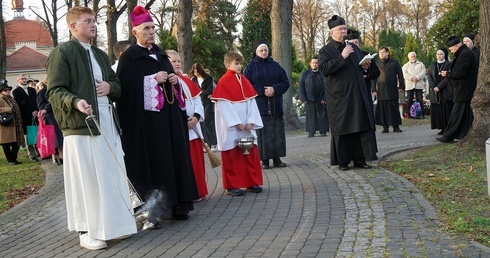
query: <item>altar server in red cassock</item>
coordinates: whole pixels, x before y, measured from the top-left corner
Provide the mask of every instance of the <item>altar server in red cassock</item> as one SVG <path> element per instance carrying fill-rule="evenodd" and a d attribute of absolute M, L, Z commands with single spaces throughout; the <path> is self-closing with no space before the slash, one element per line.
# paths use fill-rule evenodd
<path fill-rule="evenodd" d="M 241 74 L 243 56 L 237 52 L 229 52 L 224 56 L 224 61 L 227 71 L 219 81 L 211 99 L 216 102 L 215 119 L 218 149 L 221 151 L 222 165 L 222 175 L 223 187 L 227 190 L 227 194 L 234 196 L 240 196 L 245 193 L 244 188 L 248 191 L 257 193 L 262 192 L 262 187 L 259 186 L 263 184 L 262 172 L 258 150 L 256 129 L 261 129 L 263 125 L 258 108 L 255 101 L 257 94 L 255 90 L 246 77 Z M 249 150 L 250 154 L 243 154 L 243 150 L 237 146 L 237 138 L 254 138 L 253 147 Z"/>
<path fill-rule="evenodd" d="M 199 200 L 204 199 L 208 193 L 205 170 L 203 148 L 203 143 L 199 136 L 203 136 L 201 128 L 200 122 L 204 121 L 204 108 L 200 98 L 201 89 L 189 78 L 182 73 L 181 68 L 181 60 L 178 52 L 174 50 L 165 50 L 168 56 L 175 72 L 179 78 L 183 89 L 186 107 L 187 123 L 189 135 L 191 159 L 197 186 Z"/>

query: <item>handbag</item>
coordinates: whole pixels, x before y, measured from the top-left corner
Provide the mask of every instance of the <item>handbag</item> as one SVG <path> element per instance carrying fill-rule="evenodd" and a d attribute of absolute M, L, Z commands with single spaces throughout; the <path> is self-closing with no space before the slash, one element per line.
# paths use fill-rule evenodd
<path fill-rule="evenodd" d="M 36 123 L 34 119 L 31 126 L 27 126 L 27 145 L 35 145 L 37 141 L 38 129 L 38 125 L 37 127 Z"/>
<path fill-rule="evenodd" d="M 3 113 L 1 114 L 0 115 L 0 125 L 4 126 L 8 126 L 13 125 L 14 119 L 14 114 L 12 113 Z"/>
<path fill-rule="evenodd" d="M 55 149 L 55 140 L 54 125 L 46 125 L 43 118 L 39 116 L 38 121 L 39 126 L 38 128 L 38 132 L 36 146 L 42 159 L 46 158 L 53 154 L 55 154 L 56 150 Z"/>
<path fill-rule="evenodd" d="M 12 112 L 10 113 L 4 113 L 0 114 L 0 125 L 7 126 L 13 125 L 14 119 L 14 111 L 12 107 Z M 8 103 L 7 104 L 8 106 Z"/>

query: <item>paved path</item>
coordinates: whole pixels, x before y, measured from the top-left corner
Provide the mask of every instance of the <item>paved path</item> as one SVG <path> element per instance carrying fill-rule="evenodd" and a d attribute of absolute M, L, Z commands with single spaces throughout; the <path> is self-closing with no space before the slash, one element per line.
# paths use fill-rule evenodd
<path fill-rule="evenodd" d="M 142 231 L 125 240 L 108 241 L 108 249 L 100 251 L 90 251 L 80 247 L 77 233 L 67 231 L 61 167 L 52 165 L 47 161 L 42 164 L 47 171 L 47 184 L 38 194 L 0 216 L 0 257 L 432 257 L 490 257 L 490 251 L 478 244 L 454 239 L 439 230 L 435 211 L 412 184 L 403 178 L 378 167 L 370 170 L 355 169 L 344 172 L 329 166 L 328 155 L 330 137 L 306 138 L 306 134 L 290 134 L 287 139 L 288 155 L 284 160 L 289 167 L 264 171 L 264 192 L 259 194 L 249 193 L 241 197 L 229 197 L 221 187 L 220 169 L 213 170 L 207 165 L 209 196 L 205 201 L 197 203 L 189 221 L 165 221 L 161 230 Z M 434 131 L 425 126 L 405 127 L 403 133 L 377 134 L 380 157 L 402 150 L 436 143 Z"/>

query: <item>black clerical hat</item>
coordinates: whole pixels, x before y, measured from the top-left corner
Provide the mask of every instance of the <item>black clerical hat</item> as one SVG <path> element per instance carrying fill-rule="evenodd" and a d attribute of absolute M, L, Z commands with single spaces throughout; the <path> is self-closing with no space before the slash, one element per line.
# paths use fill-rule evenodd
<path fill-rule="evenodd" d="M 355 39 L 359 39 L 360 35 L 360 33 L 358 31 L 354 30 L 348 29 L 346 37 L 346 39 L 350 40 Z"/>
<path fill-rule="evenodd" d="M 448 38 L 446 42 L 446 45 L 449 47 L 451 47 L 459 43 L 460 43 L 460 41 L 458 37 L 456 36 L 452 36 Z"/>
<path fill-rule="evenodd" d="M 333 15 L 328 21 L 329 30 L 330 29 L 334 28 L 340 25 L 344 25 L 346 24 L 344 19 L 341 17 L 337 15 Z"/>

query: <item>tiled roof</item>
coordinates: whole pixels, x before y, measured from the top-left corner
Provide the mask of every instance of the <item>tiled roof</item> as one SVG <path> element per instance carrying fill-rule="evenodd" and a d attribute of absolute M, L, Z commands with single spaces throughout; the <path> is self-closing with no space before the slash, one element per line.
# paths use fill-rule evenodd
<path fill-rule="evenodd" d="M 45 65 L 48 57 L 28 47 L 24 46 L 14 53 L 7 57 L 7 62 L 6 66 L 7 68 L 7 72 L 22 71 L 45 70 Z"/>
<path fill-rule="evenodd" d="M 15 42 L 30 42 L 35 41 L 38 47 L 49 46 L 53 46 L 53 42 L 50 36 L 48 28 L 42 23 L 22 18 L 18 18 L 20 19 L 15 19 L 5 22 L 5 31 L 7 48 L 15 47 Z"/>

